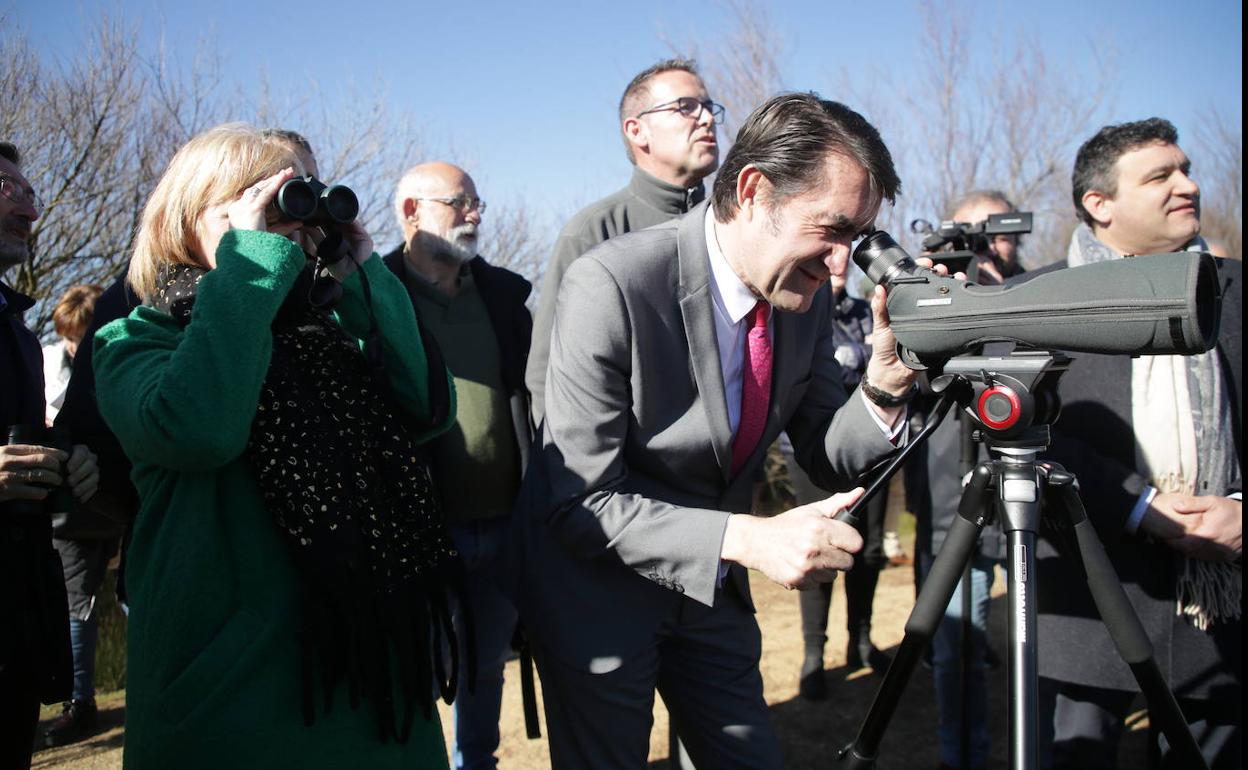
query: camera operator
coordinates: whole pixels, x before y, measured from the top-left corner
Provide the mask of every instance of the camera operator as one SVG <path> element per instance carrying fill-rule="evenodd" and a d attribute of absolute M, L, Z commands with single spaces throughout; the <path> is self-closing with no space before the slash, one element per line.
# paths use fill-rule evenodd
<path fill-rule="evenodd" d="M 971 667 L 969 691 L 971 754 L 968 764 L 961 757 L 961 648 L 963 605 L 961 580 L 932 641 L 932 664 L 939 716 L 938 727 L 941 767 L 984 768 L 989 750 L 986 667 L 999 665 L 987 639 L 991 591 L 997 565 L 1004 562 L 1005 539 L 998 525 L 983 530 L 979 548 L 971 563 Z M 904 469 L 908 504 L 916 516 L 916 550 L 920 583 L 929 570 L 955 516 L 962 491 L 962 421 L 956 413 L 944 421 Z M 994 285 L 1021 271 L 1018 234 L 999 234 L 977 239 L 974 260 L 979 284 Z M 977 189 L 956 201 L 950 221 L 973 225 L 986 222 L 991 215 L 1017 212 L 1017 208 L 1001 191 Z M 935 399 L 927 394 L 916 399 L 915 413 L 926 417 Z M 974 444 L 976 464 L 987 456 L 981 444 Z"/>
<path fill-rule="evenodd" d="M 144 209 L 129 272 L 129 282 L 146 304 L 96 334 L 95 364 L 100 411 L 131 458 L 141 502 L 129 548 L 127 587 L 133 606 L 128 635 L 127 765 L 137 767 L 208 766 L 445 767 L 445 747 L 432 704 L 429 643 L 456 564 L 418 444 L 448 427 L 454 419 L 453 390 L 445 369 L 429 366 L 406 292 L 373 252 L 372 239 L 351 216 L 322 232 L 272 203 L 282 190 L 305 196 L 315 180 L 284 185 L 304 169 L 288 141 L 239 123 L 204 131 L 177 152 Z M 342 289 L 333 316 L 311 301 L 315 286 L 306 255 L 290 236 L 318 243 L 318 264 L 332 262 L 330 244 L 339 237 L 348 253 L 329 267 Z"/>
<path fill-rule="evenodd" d="M 1224 296 L 1217 349 L 1198 356 L 1111 356 L 1079 354 L 1060 386 L 1063 408 L 1049 456 L 1077 475 L 1086 509 L 1155 648 L 1155 655 L 1211 768 L 1242 767 L 1242 593 L 1241 425 L 1241 264 L 1227 260 L 1219 263 Z M 1067 264 L 1073 266 L 1143 254 L 1207 249 L 1199 234 L 1199 192 L 1173 124 L 1154 118 L 1105 127 L 1079 149 L 1072 178 L 1074 205 L 1081 222 L 1072 237 Z M 1071 557 L 1056 558 L 1055 550 L 1074 548 L 1056 532 L 1038 549 L 1039 632 L 1042 716 L 1044 760 L 1056 768 L 1114 768 L 1124 719 L 1138 689 L 1128 669 L 1117 654 Z"/>
<path fill-rule="evenodd" d="M 0 746 L 0 766 L 21 769 L 29 766 L 40 702 L 49 704 L 66 700 L 71 693 L 72 673 L 65 593 L 59 557 L 52 546 L 50 517 L 40 504 L 49 497 L 51 489 L 68 483 L 76 500 L 90 499 L 99 480 L 95 456 L 83 446 L 75 444 L 69 452 L 31 443 L 0 444 Z M 6 428 L 6 440 L 12 426 L 38 432 L 45 426 L 41 352 L 37 339 L 22 323 L 22 315 L 34 302 L 0 280 L 0 425 Z M 41 214 L 40 200 L 20 170 L 20 154 L 14 145 L 0 141 L 0 275 L 29 258 L 30 226 Z"/>

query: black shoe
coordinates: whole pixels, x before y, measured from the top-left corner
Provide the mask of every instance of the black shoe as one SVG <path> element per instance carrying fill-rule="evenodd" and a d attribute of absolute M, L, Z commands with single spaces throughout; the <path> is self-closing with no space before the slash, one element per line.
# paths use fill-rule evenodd
<path fill-rule="evenodd" d="M 799 694 L 803 699 L 813 701 L 821 701 L 827 698 L 827 688 L 822 658 L 822 653 L 818 657 L 808 656 L 804 662 L 801 670 L 799 682 Z"/>
<path fill-rule="evenodd" d="M 43 746 L 48 747 L 62 746 L 79 741 L 91 734 L 96 728 L 98 720 L 98 711 L 94 700 L 72 700 L 63 705 L 62 714 L 51 722 L 43 735 Z"/>
<path fill-rule="evenodd" d="M 864 628 L 857 635 L 857 639 L 851 639 L 847 653 L 847 667 L 853 670 L 869 667 L 876 673 L 883 674 L 891 664 L 892 657 L 875 647 L 869 636 L 869 629 Z"/>

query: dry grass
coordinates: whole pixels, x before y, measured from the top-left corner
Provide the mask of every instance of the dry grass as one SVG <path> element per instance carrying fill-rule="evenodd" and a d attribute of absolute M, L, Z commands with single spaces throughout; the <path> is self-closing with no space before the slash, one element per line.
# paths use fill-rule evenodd
<path fill-rule="evenodd" d="M 825 665 L 829 671 L 830 699 L 816 704 L 797 698 L 797 682 L 802 650 L 797 596 L 756 575 L 751 578 L 763 639 L 762 671 L 767 699 L 791 768 L 829 767 L 836 749 L 852 739 L 880 680 L 866 671 L 851 672 L 844 668 L 846 643 L 844 598 L 839 582 L 834 595 Z M 879 769 L 934 768 L 938 761 L 936 749 L 936 712 L 930 671 L 918 668 L 885 738 Z M 36 754 L 34 768 L 109 770 L 121 767 L 124 692 L 101 698 L 102 721 L 111 727 L 85 743 Z M 516 662 L 507 666 L 501 730 L 500 767 L 510 770 L 534 770 L 551 766 L 545 740 L 529 741 L 524 735 Z M 883 572 L 877 592 L 873 638 L 885 650 L 897 646 L 914 597 L 911 569 L 894 567 Z M 990 693 L 990 728 L 993 738 L 990 767 L 1005 767 L 1005 675 L 1003 670 L 993 676 Z M 667 714 L 656 698 L 650 756 L 650 769 L 668 768 Z M 1120 767 L 1143 767 L 1145 722 L 1135 721 L 1120 756 Z M 992 610 L 994 645 L 1003 649 L 1005 604 L 999 579 Z M 448 738 L 451 722 L 448 708 L 440 711 Z M 57 712 L 51 708 L 44 710 L 45 720 Z"/>

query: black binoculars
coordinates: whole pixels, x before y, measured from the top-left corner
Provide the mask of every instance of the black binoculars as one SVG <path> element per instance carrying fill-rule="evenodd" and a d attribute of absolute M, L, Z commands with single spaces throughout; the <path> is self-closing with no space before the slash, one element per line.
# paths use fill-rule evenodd
<path fill-rule="evenodd" d="M 276 197 L 276 206 L 284 218 L 301 221 L 314 226 L 331 228 L 335 225 L 348 224 L 354 221 L 359 213 L 359 202 L 355 192 L 343 185 L 327 185 L 313 176 L 291 178 L 281 186 Z"/>
<path fill-rule="evenodd" d="M 15 514 L 25 514 L 29 515 L 66 513 L 75 506 L 75 500 L 68 482 L 68 472 L 63 462 L 60 470 L 63 480 L 62 484 L 51 489 L 48 495 L 42 500 L 13 500 L 9 503 L 11 511 Z M 42 425 L 20 424 L 7 427 L 6 436 L 6 444 L 11 445 L 19 444 L 41 446 L 60 450 L 70 453 L 72 446 L 68 432 L 59 428 L 47 428 Z"/>

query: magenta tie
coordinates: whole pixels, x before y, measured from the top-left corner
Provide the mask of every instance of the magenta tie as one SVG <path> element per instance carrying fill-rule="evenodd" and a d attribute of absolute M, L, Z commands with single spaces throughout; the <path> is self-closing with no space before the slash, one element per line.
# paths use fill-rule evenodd
<path fill-rule="evenodd" d="M 766 424 L 770 397 L 772 370 L 772 350 L 767 326 L 771 308 L 765 301 L 759 301 L 751 312 L 746 354 L 743 366 L 743 382 L 740 420 L 732 447 L 732 476 L 737 474 L 760 442 Z"/>

